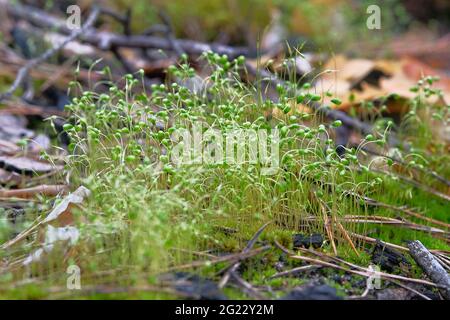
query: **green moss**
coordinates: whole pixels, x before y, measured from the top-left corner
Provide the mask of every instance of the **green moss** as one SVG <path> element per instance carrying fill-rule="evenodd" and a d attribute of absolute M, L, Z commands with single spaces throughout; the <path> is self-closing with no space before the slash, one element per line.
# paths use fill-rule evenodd
<path fill-rule="evenodd" d="M 280 102 L 262 104 L 255 96 L 258 88 L 238 80 L 243 67 L 240 60 L 228 61 L 227 57 L 205 52 L 203 58 L 212 70 L 210 96 L 198 95 L 179 85 L 168 84 L 153 87 L 149 98 L 140 91 L 138 79 L 131 75 L 126 76 L 124 89 L 112 86 L 108 94 L 85 91 L 68 106 L 71 124 L 64 127 L 72 142 L 67 164 L 73 186 L 84 185 L 92 191 L 92 196 L 77 210 L 73 210 L 74 224 L 80 230 L 80 239 L 69 259 L 83 270 L 83 282 L 92 286 L 107 284 L 114 288 L 132 288 L 141 283 L 158 284 L 157 275 L 180 267 L 217 281 L 231 262 L 208 264 L 202 268 L 188 268 L 193 261 L 214 259 L 204 253 L 219 255 L 241 252 L 262 225 L 271 222 L 258 238 L 254 247 L 279 241 L 285 247 L 292 248 L 292 236 L 296 233 L 321 233 L 326 240 L 318 251 L 333 255 L 332 243 L 326 236 L 325 218 L 336 221 L 347 215 L 376 215 L 395 217 L 398 213 L 382 208 L 371 208 L 349 195 L 356 193 L 369 196 L 392 205 L 417 207 L 424 215 L 449 222 L 447 203 L 426 193 L 384 176 L 368 173 L 366 159 L 355 149 L 347 151 L 345 160 L 341 158 L 325 136 L 330 124 L 317 117 L 308 122 L 302 121 L 304 113 L 295 111 L 293 116 L 268 119 L 265 113 L 268 108 L 286 111 L 298 98 L 280 87 Z M 170 156 L 178 144 L 173 138 L 175 129 L 190 129 L 199 122 L 223 132 L 233 129 L 277 128 L 280 132 L 280 168 L 272 175 L 262 174 L 262 165 L 245 162 L 239 165 L 225 164 L 175 166 Z M 256 285 L 268 285 L 280 289 L 299 285 L 307 281 L 307 276 L 271 279 L 282 251 L 275 247 L 269 251 L 241 262 L 242 278 Z M 445 242 L 426 233 L 398 227 L 381 226 L 364 223 L 343 222 L 344 229 L 401 245 L 408 240 L 418 239 L 431 249 L 449 249 Z M 60 258 L 61 252 L 55 251 L 42 263 L 37 263 L 31 270 L 44 290 L 24 289 L 24 297 L 42 298 L 55 296 L 44 289 L 65 284 L 67 261 Z M 332 229 L 339 256 L 362 266 L 368 266 L 370 245 L 355 241 L 359 254 L 355 253 L 341 228 Z M 79 296 L 94 298 L 114 298 L 130 297 L 167 298 L 167 294 L 129 291 L 118 293 L 86 293 Z M 186 62 L 169 70 L 171 74 L 183 79 L 192 77 L 192 67 Z M 11 261 L 30 252 L 30 244 L 2 253 L 2 258 Z M 27 276 L 26 268 L 18 268 L 11 279 L 5 278 L 5 284 Z M 381 143 L 385 138 L 377 140 L 382 133 L 373 132 L 364 143 Z M 320 271 L 325 277 L 344 272 L 324 268 Z M 165 125 L 162 130 L 153 130 L 156 121 Z M 289 260 L 287 267 L 297 267 L 301 262 Z M 7 238 L 10 232 L 2 227 L 2 237 Z M 37 217 L 35 212 L 26 222 L 30 223 Z M 243 297 L 230 289 L 230 296 Z M 442 174 L 439 166 L 430 168 Z M 160 110 L 154 111 L 152 106 L 158 106 Z"/>

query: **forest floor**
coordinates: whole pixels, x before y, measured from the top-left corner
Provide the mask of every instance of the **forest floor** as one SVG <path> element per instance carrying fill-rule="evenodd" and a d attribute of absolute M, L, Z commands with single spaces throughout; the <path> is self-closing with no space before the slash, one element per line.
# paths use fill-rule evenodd
<path fill-rule="evenodd" d="M 449 287 L 437 280 L 436 271 L 447 276 L 450 269 L 450 134 L 449 127 L 450 96 L 449 35 L 433 36 L 427 31 L 404 33 L 383 42 L 384 53 L 371 53 L 380 45 L 360 42 L 337 54 L 313 50 L 303 42 L 296 44 L 280 40 L 276 27 L 268 31 L 258 47 L 214 41 L 178 38 L 167 15 L 159 14 L 162 22 L 139 34 L 133 34 L 129 15 L 96 7 L 86 8 L 81 29 L 69 30 L 57 9 L 48 11 L 0 0 L 2 14 L 0 52 L 0 298 L 7 299 L 349 299 L 448 299 Z M 414 248 L 419 240 L 423 247 L 420 251 L 439 266 L 438 271 L 423 263 Z M 370 57 L 354 54 L 363 48 L 371 52 Z"/>

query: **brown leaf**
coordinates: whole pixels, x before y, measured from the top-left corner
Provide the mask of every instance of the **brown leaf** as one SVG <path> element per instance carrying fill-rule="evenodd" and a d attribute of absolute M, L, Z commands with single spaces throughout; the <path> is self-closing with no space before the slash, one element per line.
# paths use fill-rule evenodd
<path fill-rule="evenodd" d="M 376 64 L 375 62 L 367 59 L 348 59 L 342 55 L 338 55 L 329 60 L 324 66 L 324 70 L 332 70 L 333 72 L 324 74 L 322 77 L 330 79 L 338 79 L 347 81 L 351 83 L 359 81 L 369 74 L 369 72 L 375 68 Z"/>
<path fill-rule="evenodd" d="M 408 108 L 407 100 L 414 98 L 417 94 L 409 90 L 416 85 L 418 80 L 425 76 L 439 76 L 441 80 L 432 85 L 436 88 L 441 89 L 443 93 L 443 100 L 435 95 L 425 99 L 428 103 L 435 104 L 450 103 L 450 78 L 444 73 L 431 67 L 416 59 L 409 57 L 405 57 L 400 60 L 382 60 L 348 59 L 342 55 L 338 55 L 329 60 L 324 66 L 324 71 L 318 78 L 314 89 L 316 93 L 323 94 L 323 104 L 343 110 L 348 110 L 353 106 L 359 106 L 362 102 L 374 101 L 394 93 L 402 99 L 390 99 L 386 101 L 387 111 L 391 113 L 405 113 Z M 343 102 L 338 106 L 333 105 L 330 100 L 335 97 L 339 98 Z M 323 93 L 331 93 L 333 97 L 329 97 Z"/>
<path fill-rule="evenodd" d="M 18 157 L 0 156 L 0 166 L 7 170 L 11 171 L 29 173 L 47 173 L 52 171 L 61 170 L 62 166 L 55 165 L 48 163 L 31 159 L 26 157 Z"/>
<path fill-rule="evenodd" d="M 23 231 L 14 238 L 1 245 L 0 249 L 3 250 L 8 248 L 27 238 L 31 234 L 43 226 L 50 224 L 54 226 L 59 227 L 67 226 L 73 223 L 72 209 L 80 205 L 86 198 L 90 196 L 91 192 L 86 187 L 81 186 L 76 190 L 72 193 L 67 196 L 58 204 L 52 210 L 45 219 L 36 222 L 31 226 L 27 229 Z"/>
<path fill-rule="evenodd" d="M 76 190 L 72 193 L 65 197 L 49 214 L 43 221 L 43 223 L 49 223 L 56 224 L 59 226 L 64 226 L 73 223 L 72 208 L 79 205 L 83 203 L 84 199 L 90 196 L 91 192 L 86 187 L 81 186 Z"/>
<path fill-rule="evenodd" d="M 436 33 L 427 28 L 419 28 L 421 29 L 414 28 L 412 30 L 393 39 L 389 47 L 397 56 L 402 57 L 407 56 L 416 58 L 430 66 L 441 69 L 450 69 L 450 61 L 449 57 L 450 53 L 450 32 L 438 38 Z"/>
<path fill-rule="evenodd" d="M 377 70 L 382 73 L 386 73 L 387 66 L 385 62 L 377 65 L 377 62 L 365 59 L 348 59 L 342 55 L 337 55 L 328 61 L 324 66 L 324 71 L 317 79 L 314 92 L 323 94 L 323 104 L 344 110 L 348 110 L 353 105 L 357 105 L 364 101 L 378 98 L 384 95 L 384 92 L 380 91 L 374 86 L 367 85 L 364 81 L 373 71 Z M 335 97 L 339 98 L 343 103 L 339 106 L 334 106 L 330 100 Z M 329 97 L 323 93 L 330 93 L 333 97 Z"/>

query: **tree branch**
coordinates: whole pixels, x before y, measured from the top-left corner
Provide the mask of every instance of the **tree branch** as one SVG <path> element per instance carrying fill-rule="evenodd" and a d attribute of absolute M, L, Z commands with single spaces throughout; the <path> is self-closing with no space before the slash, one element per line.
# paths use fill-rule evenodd
<path fill-rule="evenodd" d="M 57 53 L 63 48 L 70 42 L 78 38 L 88 29 L 93 25 L 97 18 L 100 12 L 100 8 L 94 7 L 85 24 L 80 28 L 75 30 L 62 42 L 60 44 L 53 47 L 44 52 L 43 54 L 38 57 L 28 61 L 18 72 L 17 76 L 15 80 L 8 90 L 0 95 L 0 101 L 5 99 L 9 99 L 14 93 L 22 84 L 26 79 L 31 69 L 44 62 Z"/>
<path fill-rule="evenodd" d="M 420 241 L 416 240 L 409 243 L 408 245 L 409 251 L 411 255 L 417 263 L 424 271 L 430 279 L 442 288 L 441 292 L 445 299 L 450 300 L 450 276 L 441 265 L 435 258 L 423 245 Z"/>
<path fill-rule="evenodd" d="M 144 35 L 120 35 L 109 32 L 99 32 L 91 29 L 92 30 L 85 30 L 79 39 L 84 42 L 92 45 L 102 50 L 108 50 L 112 47 L 141 48 L 150 48 L 166 50 L 173 50 L 172 42 L 166 38 Z M 9 14 L 17 18 L 26 20 L 35 25 L 41 27 L 50 28 L 66 35 L 71 32 L 62 20 L 50 15 L 44 11 L 24 5 L 13 5 L 4 0 L 0 0 L 0 5 L 5 8 Z M 226 54 L 230 59 L 235 58 L 241 55 L 250 56 L 249 49 L 242 47 L 232 47 L 214 43 L 210 44 L 184 39 L 177 39 L 176 42 L 180 49 L 188 54 L 201 54 L 206 51 L 213 51 L 222 54 Z M 107 14 L 112 15 L 109 11 Z"/>

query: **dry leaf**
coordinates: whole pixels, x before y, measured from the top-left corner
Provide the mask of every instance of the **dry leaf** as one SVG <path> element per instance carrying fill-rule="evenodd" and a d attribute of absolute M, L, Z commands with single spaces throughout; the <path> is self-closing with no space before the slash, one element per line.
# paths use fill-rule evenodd
<path fill-rule="evenodd" d="M 443 91 L 443 100 L 435 95 L 425 99 L 429 103 L 433 104 L 450 103 L 450 77 L 440 71 L 430 67 L 414 58 L 406 57 L 400 60 L 379 60 L 373 61 L 362 59 L 348 59 L 342 55 L 338 55 L 329 60 L 324 66 L 325 70 L 316 80 L 314 91 L 323 95 L 322 103 L 342 110 L 348 110 L 353 106 L 359 106 L 362 102 L 374 101 L 394 93 L 398 95 L 401 99 L 390 99 L 386 101 L 387 111 L 391 113 L 405 113 L 408 108 L 407 100 L 415 98 L 417 94 L 409 90 L 416 85 L 418 80 L 425 76 L 438 76 L 442 79 L 432 86 Z M 339 106 L 333 105 L 331 101 L 334 97 L 339 98 L 342 102 Z M 332 97 L 325 95 L 325 93 L 330 93 Z"/>
<path fill-rule="evenodd" d="M 372 72 L 377 70 L 384 74 L 387 68 L 386 63 L 381 63 L 377 68 L 377 63 L 373 61 L 365 59 L 348 59 L 342 55 L 337 55 L 328 61 L 324 66 L 324 72 L 320 74 L 316 82 L 314 89 L 316 93 L 324 94 L 322 102 L 326 105 L 344 110 L 346 110 L 353 105 L 356 105 L 362 102 L 367 98 L 372 99 L 378 98 L 384 95 L 384 92 L 378 92 L 374 86 L 369 86 L 363 82 Z M 342 102 L 341 106 L 336 106 L 331 103 L 332 98 L 339 98 Z M 323 93 L 330 93 L 333 97 L 329 97 Z M 370 89 L 366 96 L 363 91 Z M 359 86 L 363 90 L 354 90 Z"/>
<path fill-rule="evenodd" d="M 90 196 L 91 192 L 86 187 L 81 186 L 75 191 L 64 198 L 49 214 L 43 221 L 43 223 L 56 223 L 60 225 L 67 225 L 73 223 L 73 218 L 71 210 L 74 206 L 80 205 L 84 200 L 86 198 Z"/>
<path fill-rule="evenodd" d="M 86 187 L 81 186 L 74 192 L 63 199 L 61 203 L 56 206 L 50 213 L 40 224 L 48 224 L 45 234 L 45 240 L 41 247 L 33 252 L 25 258 L 22 265 L 28 265 L 34 262 L 40 261 L 45 253 L 51 252 L 57 242 L 69 242 L 69 245 L 74 245 L 79 238 L 79 230 L 75 227 L 68 225 L 73 222 L 73 219 L 71 210 L 74 205 L 78 205 L 82 203 L 86 197 L 90 196 L 90 192 Z M 52 226 L 51 223 L 56 223 L 60 226 L 56 227 Z"/>
<path fill-rule="evenodd" d="M 79 237 L 79 230 L 75 227 L 71 226 L 61 227 L 54 227 L 48 224 L 45 236 L 45 240 L 41 248 L 36 250 L 26 257 L 22 263 L 25 266 L 31 264 L 31 263 L 40 261 L 42 258 L 44 253 L 48 253 L 52 250 L 57 242 L 68 242 L 69 245 L 74 245 L 78 241 Z"/>
<path fill-rule="evenodd" d="M 53 209 L 44 220 L 39 221 L 35 223 L 30 227 L 22 232 L 14 238 L 0 246 L 0 249 L 4 250 L 28 237 L 32 232 L 36 230 L 40 227 L 47 224 L 51 224 L 56 226 L 61 227 L 69 225 L 73 222 L 73 218 L 72 211 L 73 207 L 79 206 L 85 199 L 90 196 L 91 192 L 86 187 L 81 186 L 75 191 L 67 196 L 57 205 Z"/>
<path fill-rule="evenodd" d="M 47 173 L 53 171 L 61 170 L 63 166 L 53 165 L 53 164 L 35 160 L 30 158 L 24 157 L 20 157 L 0 156 L 0 166 L 7 170 L 19 172 L 30 173 Z"/>
<path fill-rule="evenodd" d="M 363 59 L 353 59 L 348 61 L 342 66 L 338 68 L 339 77 L 352 83 L 353 84 L 362 80 L 374 69 L 375 65 L 374 61 Z"/>

